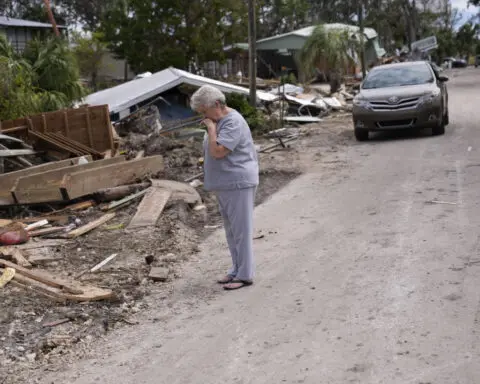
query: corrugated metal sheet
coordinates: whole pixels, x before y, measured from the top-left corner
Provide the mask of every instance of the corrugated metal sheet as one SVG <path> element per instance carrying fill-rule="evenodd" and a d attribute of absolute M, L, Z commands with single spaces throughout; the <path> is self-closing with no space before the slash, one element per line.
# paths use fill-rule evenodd
<path fill-rule="evenodd" d="M 130 114 L 130 107 L 149 99 L 177 86 L 181 84 L 187 84 L 195 86 L 201 86 L 207 84 L 217 87 L 223 92 L 229 93 L 234 92 L 249 95 L 249 89 L 192 74 L 188 72 L 173 68 L 169 68 L 156 73 L 151 76 L 130 81 L 120 85 L 88 95 L 84 100 L 86 104 L 92 105 L 101 105 L 108 104 L 110 113 L 114 114 L 118 113 L 122 119 Z M 257 97 L 263 101 L 272 101 L 279 98 L 266 92 L 257 91 Z"/>
<path fill-rule="evenodd" d="M 41 28 L 52 28 L 52 25 L 49 23 L 45 23 L 33 21 L 11 18 L 4 16 L 0 16 L 0 26 L 15 27 L 20 27 Z M 57 26 L 60 28 L 66 28 L 63 26 Z"/>

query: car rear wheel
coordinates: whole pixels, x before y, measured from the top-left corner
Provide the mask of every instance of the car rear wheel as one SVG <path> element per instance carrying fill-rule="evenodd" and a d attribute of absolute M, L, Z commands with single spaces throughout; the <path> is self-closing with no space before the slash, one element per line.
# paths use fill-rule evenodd
<path fill-rule="evenodd" d="M 354 131 L 355 137 L 357 140 L 358 141 L 364 141 L 368 140 L 369 136 L 369 132 L 368 130 L 360 129 L 355 128 Z"/>

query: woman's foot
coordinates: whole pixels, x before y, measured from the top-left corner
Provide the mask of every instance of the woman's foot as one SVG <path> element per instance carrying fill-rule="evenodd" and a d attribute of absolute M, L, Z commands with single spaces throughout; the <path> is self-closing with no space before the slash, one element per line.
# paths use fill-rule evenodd
<path fill-rule="evenodd" d="M 232 282 L 235 278 L 234 276 L 230 275 L 227 274 L 227 275 L 217 280 L 217 283 L 222 284 L 227 284 Z"/>
<path fill-rule="evenodd" d="M 242 280 L 232 279 L 232 281 L 228 283 L 225 283 L 224 288 L 226 290 L 234 290 L 239 289 L 245 287 L 251 286 L 253 283 L 253 281 L 247 280 Z"/>

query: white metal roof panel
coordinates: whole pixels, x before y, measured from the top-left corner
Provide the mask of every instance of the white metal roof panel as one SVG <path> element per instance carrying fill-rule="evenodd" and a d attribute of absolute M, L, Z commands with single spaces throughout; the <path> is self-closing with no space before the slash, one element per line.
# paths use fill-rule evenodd
<path fill-rule="evenodd" d="M 52 25 L 49 23 L 45 23 L 33 21 L 19 19 L 11 18 L 4 16 L 0 16 L 0 26 L 21 27 L 42 28 L 52 28 Z M 60 28 L 64 28 L 64 26 L 57 26 Z"/>
<path fill-rule="evenodd" d="M 182 84 L 187 84 L 199 87 L 206 84 L 210 84 L 227 93 L 235 92 L 249 95 L 249 89 L 200 76 L 181 70 L 173 68 L 169 68 L 158 72 L 148 77 L 132 80 L 114 87 L 107 89 L 88 95 L 84 100 L 85 103 L 91 105 L 102 105 L 107 104 L 111 113 L 122 113 L 122 117 L 125 116 L 124 111 L 141 102 Z M 275 101 L 278 97 L 262 91 L 257 91 L 258 98 L 263 101 Z"/>

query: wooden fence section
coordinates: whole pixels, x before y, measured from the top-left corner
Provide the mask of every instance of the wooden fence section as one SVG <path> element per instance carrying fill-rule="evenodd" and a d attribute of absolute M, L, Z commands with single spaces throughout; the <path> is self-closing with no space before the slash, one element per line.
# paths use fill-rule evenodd
<path fill-rule="evenodd" d="M 114 151 L 114 145 L 111 124 L 109 114 L 108 105 L 85 107 L 74 109 L 68 109 L 34 115 L 19 119 L 4 121 L 0 122 L 0 132 L 21 138 L 27 141 L 37 140 L 37 137 L 28 137 L 28 131 L 38 132 L 42 134 L 54 134 L 61 135 L 82 145 L 102 153 L 109 150 Z"/>

